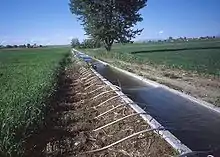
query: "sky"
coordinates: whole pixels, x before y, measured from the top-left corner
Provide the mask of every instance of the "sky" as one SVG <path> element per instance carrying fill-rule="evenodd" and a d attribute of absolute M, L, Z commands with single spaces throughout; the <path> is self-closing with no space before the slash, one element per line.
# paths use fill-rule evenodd
<path fill-rule="evenodd" d="M 75 16 L 69 11 L 68 0 L 0 0 L 0 45 L 13 44 L 19 44 L 30 43 L 58 45 L 69 44 L 72 37 L 73 38 L 79 38 L 81 42 L 85 37 L 83 28 Z M 170 36 L 175 37 L 185 36 L 188 37 L 195 37 L 211 35 L 220 35 L 220 0 L 148 0 L 146 7 L 140 11 L 144 20 L 136 26 L 139 28 L 144 28 L 144 30 L 140 36 L 137 36 L 136 40 L 159 39 L 164 39 Z"/>

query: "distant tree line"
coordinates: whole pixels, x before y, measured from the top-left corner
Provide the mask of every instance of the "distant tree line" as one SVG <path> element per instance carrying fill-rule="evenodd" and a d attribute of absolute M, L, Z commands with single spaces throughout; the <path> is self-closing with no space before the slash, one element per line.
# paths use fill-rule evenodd
<path fill-rule="evenodd" d="M 7 45 L 3 46 L 5 45 L 0 45 L 0 48 L 34 48 L 43 47 L 43 45 L 39 45 L 35 44 L 32 45 L 28 43 L 29 44 L 15 45 Z"/>
<path fill-rule="evenodd" d="M 192 38 L 185 37 L 181 37 L 177 38 L 169 37 L 168 39 L 160 40 L 152 40 L 144 41 L 146 44 L 146 42 L 148 43 L 157 42 L 155 43 L 159 42 L 157 43 L 164 42 L 180 42 L 195 41 L 210 40 L 220 39 L 220 37 L 218 36 L 205 36 L 203 37 L 196 37 L 198 38 L 194 37 Z"/>
<path fill-rule="evenodd" d="M 76 48 L 83 48 L 81 49 L 88 48 L 99 48 L 103 45 L 99 40 L 89 39 L 84 39 L 83 42 L 80 43 L 78 39 L 77 38 L 73 38 L 71 41 L 71 47 Z"/>

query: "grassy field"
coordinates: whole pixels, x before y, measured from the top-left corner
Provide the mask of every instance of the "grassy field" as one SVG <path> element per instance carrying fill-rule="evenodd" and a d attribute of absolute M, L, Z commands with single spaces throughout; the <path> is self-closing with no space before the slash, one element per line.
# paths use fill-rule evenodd
<path fill-rule="evenodd" d="M 197 72 L 203 74 L 208 74 L 220 76 L 220 43 L 219 39 L 214 41 L 197 41 L 191 42 L 169 43 L 153 43 L 139 44 L 113 45 L 112 52 L 106 53 L 104 48 L 96 49 L 91 49 L 83 50 L 87 53 L 101 59 L 105 58 L 116 59 L 133 63 L 150 64 L 155 66 L 159 64 L 159 65 L 163 65 L 167 67 L 167 68 L 171 68 L 184 69 L 184 70 Z"/>
<path fill-rule="evenodd" d="M 0 156 L 5 155 L 12 155 L 16 156 L 23 152 L 22 145 L 25 139 L 43 120 L 46 108 L 46 102 L 53 92 L 56 87 L 56 80 L 58 72 L 61 67 L 61 63 L 68 54 L 70 48 L 43 48 L 41 49 L 22 49 L 0 50 Z"/>

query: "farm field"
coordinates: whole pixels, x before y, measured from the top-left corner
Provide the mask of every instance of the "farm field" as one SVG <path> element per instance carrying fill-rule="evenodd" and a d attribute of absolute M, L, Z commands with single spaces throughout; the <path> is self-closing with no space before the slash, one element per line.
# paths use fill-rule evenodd
<path fill-rule="evenodd" d="M 135 63 L 146 63 L 154 65 L 161 65 L 166 66 L 169 68 L 176 68 L 185 70 L 189 70 L 203 74 L 211 74 L 219 76 L 220 74 L 220 41 L 204 41 L 200 42 L 193 42 L 171 43 L 165 43 L 143 44 L 138 44 L 116 45 L 113 47 L 112 52 L 106 53 L 102 53 L 105 51 L 104 48 L 86 51 L 89 53 L 98 58 L 112 58 L 119 59 L 123 61 L 127 61 Z"/>
<path fill-rule="evenodd" d="M 61 67 L 61 62 L 64 66 L 64 58 L 68 56 L 69 48 L 40 48 L 38 49 L 5 49 L 0 50 L 0 104 L 1 108 L 0 113 L 0 157 L 4 154 L 17 156 L 23 152 L 22 145 L 26 137 L 35 130 L 35 127 L 42 123 L 46 109 L 46 104 L 48 100 L 51 96 L 56 87 L 57 77 L 58 72 Z"/>
<path fill-rule="evenodd" d="M 219 93 L 220 83 L 220 42 L 218 39 L 213 41 L 195 41 L 191 42 L 169 43 L 160 43 L 132 44 L 120 45 L 118 44 L 113 46 L 112 51 L 107 53 L 104 48 L 94 49 L 89 49 L 81 50 L 92 56 L 110 63 L 114 65 L 137 74 L 166 85 L 196 97 L 212 103 L 216 105 L 220 105 L 220 97 Z"/>

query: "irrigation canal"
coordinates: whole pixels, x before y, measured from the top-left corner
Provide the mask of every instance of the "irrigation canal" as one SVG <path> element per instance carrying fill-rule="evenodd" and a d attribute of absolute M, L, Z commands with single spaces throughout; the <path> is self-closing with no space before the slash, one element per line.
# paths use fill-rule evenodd
<path fill-rule="evenodd" d="M 184 144 L 194 151 L 205 151 L 216 150 L 220 148 L 220 114 L 213 110 L 207 108 L 197 103 L 172 92 L 162 87 L 156 87 L 152 85 L 136 79 L 109 66 L 93 60 L 88 56 L 83 56 L 83 60 L 87 62 L 92 62 L 93 66 L 94 66 L 96 71 L 113 84 L 121 87 L 123 93 L 124 93 L 131 99 L 135 102 L 143 109 L 153 117 L 161 124 L 165 127 Z"/>

